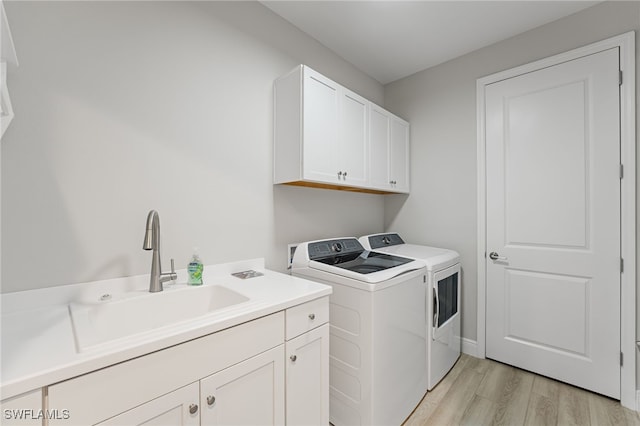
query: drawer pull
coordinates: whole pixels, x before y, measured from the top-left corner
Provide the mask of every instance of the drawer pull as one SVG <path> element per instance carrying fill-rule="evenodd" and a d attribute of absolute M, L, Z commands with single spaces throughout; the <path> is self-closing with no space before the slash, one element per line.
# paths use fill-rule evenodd
<path fill-rule="evenodd" d="M 213 405 L 215 402 L 215 396 L 211 395 L 208 395 L 206 399 L 209 406 Z"/>
<path fill-rule="evenodd" d="M 313 313 L 309 314 L 308 316 L 310 320 L 314 320 L 315 318 L 315 314 Z"/>
<path fill-rule="evenodd" d="M 295 355 L 291 355 L 290 358 L 291 361 L 294 362 L 297 360 L 297 356 Z"/>
<path fill-rule="evenodd" d="M 190 414 L 196 414 L 198 410 L 198 405 L 196 404 L 192 404 L 189 406 L 189 410 Z"/>

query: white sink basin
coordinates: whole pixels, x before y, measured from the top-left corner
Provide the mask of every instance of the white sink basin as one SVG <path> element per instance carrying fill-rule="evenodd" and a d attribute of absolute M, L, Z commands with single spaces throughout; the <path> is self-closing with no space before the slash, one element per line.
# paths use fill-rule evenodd
<path fill-rule="evenodd" d="M 221 285 L 206 285 L 199 287 L 177 285 L 158 293 L 150 293 L 146 291 L 136 291 L 115 295 L 106 296 L 94 303 L 70 303 L 69 308 L 75 335 L 77 350 L 83 351 L 122 339 L 134 337 L 220 311 L 248 301 L 248 297 Z"/>

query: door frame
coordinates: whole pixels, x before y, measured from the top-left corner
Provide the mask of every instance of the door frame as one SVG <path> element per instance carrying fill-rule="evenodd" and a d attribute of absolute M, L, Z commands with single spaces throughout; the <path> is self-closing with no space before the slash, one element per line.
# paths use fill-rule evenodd
<path fill-rule="evenodd" d="M 477 339 L 476 356 L 483 359 L 486 355 L 486 195 L 485 86 L 503 80 L 616 47 L 620 47 L 620 67 L 623 79 L 620 88 L 621 146 L 621 163 L 625 169 L 621 183 L 621 256 L 624 261 L 624 270 L 621 276 L 621 352 L 624 356 L 624 362 L 621 368 L 621 405 L 634 410 L 640 410 L 640 397 L 636 397 L 636 163 L 635 54 L 635 32 L 631 31 L 624 34 L 527 64 L 478 79 L 476 85 L 477 99 Z"/>

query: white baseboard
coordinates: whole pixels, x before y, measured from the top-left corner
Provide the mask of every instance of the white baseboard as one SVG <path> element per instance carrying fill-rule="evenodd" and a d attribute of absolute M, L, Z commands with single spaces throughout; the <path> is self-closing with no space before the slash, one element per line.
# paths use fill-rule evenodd
<path fill-rule="evenodd" d="M 478 357 L 477 352 L 477 341 L 472 340 L 467 338 L 462 338 L 462 353 L 475 357 Z"/>
<path fill-rule="evenodd" d="M 636 404 L 635 411 L 639 412 L 640 414 L 640 390 L 637 390 L 636 393 Z"/>

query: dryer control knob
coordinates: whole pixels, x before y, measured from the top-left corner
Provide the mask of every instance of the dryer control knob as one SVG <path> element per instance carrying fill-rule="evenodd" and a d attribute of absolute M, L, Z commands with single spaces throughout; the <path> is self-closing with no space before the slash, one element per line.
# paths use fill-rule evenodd
<path fill-rule="evenodd" d="M 341 252 L 343 248 L 342 244 L 339 242 L 335 243 L 332 246 L 333 251 L 337 252 Z"/>

